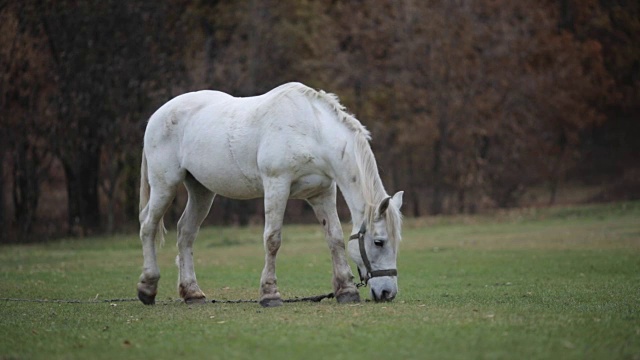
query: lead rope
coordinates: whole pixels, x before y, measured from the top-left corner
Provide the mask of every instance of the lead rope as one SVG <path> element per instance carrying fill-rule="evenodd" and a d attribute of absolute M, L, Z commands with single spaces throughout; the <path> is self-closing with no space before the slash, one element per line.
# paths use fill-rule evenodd
<path fill-rule="evenodd" d="M 47 303 L 68 304 L 93 304 L 108 303 L 112 304 L 127 302 L 139 302 L 140 300 L 136 298 L 97 299 L 89 300 L 67 299 L 35 299 L 13 298 L 0 298 L 0 301 L 9 302 Z M 283 303 L 310 302 L 319 302 L 325 299 L 329 299 L 334 298 L 334 292 L 326 294 L 308 297 L 296 297 L 288 299 L 283 299 Z M 253 299 L 220 300 L 217 299 L 213 299 L 206 301 L 209 303 L 218 303 L 222 304 L 229 303 L 258 303 L 258 301 Z M 156 304 L 165 304 L 183 302 L 183 299 L 173 299 L 175 300 L 156 301 Z"/>

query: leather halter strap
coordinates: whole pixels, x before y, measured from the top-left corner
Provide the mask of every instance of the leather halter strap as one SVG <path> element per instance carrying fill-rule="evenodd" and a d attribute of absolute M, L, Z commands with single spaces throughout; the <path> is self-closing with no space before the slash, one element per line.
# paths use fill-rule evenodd
<path fill-rule="evenodd" d="M 362 275 L 359 270 L 360 280 L 366 285 L 369 279 L 376 277 L 389 276 L 397 276 L 397 269 L 372 270 L 371 264 L 367 255 L 364 241 L 366 230 L 366 226 L 363 224 L 359 232 L 350 236 L 349 241 L 358 240 L 360 254 L 368 274 Z"/>

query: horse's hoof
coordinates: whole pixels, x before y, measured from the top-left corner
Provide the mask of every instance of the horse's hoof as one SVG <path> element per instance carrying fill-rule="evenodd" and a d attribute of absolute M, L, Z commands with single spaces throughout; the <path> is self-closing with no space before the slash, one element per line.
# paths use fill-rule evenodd
<path fill-rule="evenodd" d="M 337 296 L 336 297 L 337 302 L 340 303 L 356 303 L 360 302 L 360 296 L 358 292 L 354 293 L 343 293 Z"/>
<path fill-rule="evenodd" d="M 274 298 L 276 299 L 263 299 L 259 302 L 262 307 L 278 307 L 283 305 L 283 300 L 279 298 Z"/>
<path fill-rule="evenodd" d="M 196 297 L 194 298 L 190 298 L 184 299 L 185 304 L 191 305 L 194 304 L 206 304 L 207 302 L 206 297 Z"/>
<path fill-rule="evenodd" d="M 146 305 L 153 305 L 155 304 L 155 300 L 156 294 L 151 294 L 153 295 L 146 294 L 140 291 L 138 291 L 138 297 L 141 302 Z"/>

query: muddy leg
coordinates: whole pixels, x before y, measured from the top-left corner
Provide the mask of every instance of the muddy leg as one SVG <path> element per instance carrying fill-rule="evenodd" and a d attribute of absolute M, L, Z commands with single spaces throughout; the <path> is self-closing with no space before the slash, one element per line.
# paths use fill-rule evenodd
<path fill-rule="evenodd" d="M 140 236 L 142 244 L 144 261 L 143 264 L 143 270 L 137 285 L 138 297 L 144 304 L 149 305 L 154 304 L 157 293 L 157 288 L 160 277 L 160 271 L 156 259 L 156 238 L 162 226 L 162 218 L 166 210 L 172 201 L 175 194 L 175 188 L 165 188 L 157 187 L 151 189 L 150 198 L 149 202 L 140 215 L 141 228 L 140 231 Z"/>
<path fill-rule="evenodd" d="M 346 303 L 359 302 L 360 298 L 358 290 L 353 281 L 354 277 L 348 264 L 346 254 L 342 228 L 337 214 L 336 205 L 336 190 L 335 185 L 326 193 L 308 200 L 314 211 L 318 220 L 323 226 L 325 233 L 325 238 L 331 253 L 333 264 L 333 288 L 336 299 L 339 303 Z"/>
<path fill-rule="evenodd" d="M 178 236 L 177 245 L 179 252 L 176 262 L 179 268 L 178 290 L 181 297 L 186 304 L 197 303 L 205 303 L 207 298 L 198 286 L 194 267 L 193 254 L 193 244 L 199 231 L 200 226 L 210 210 L 215 194 L 211 192 L 207 189 L 188 173 L 184 182 L 188 192 L 188 199 L 186 207 L 178 223 Z"/>
<path fill-rule="evenodd" d="M 260 285 L 260 304 L 265 307 L 282 306 L 282 299 L 277 287 L 276 266 L 276 256 L 281 244 L 281 232 L 286 204 L 289 194 L 289 182 L 276 179 L 270 179 L 265 181 L 265 228 L 264 232 L 265 264 L 262 273 Z"/>

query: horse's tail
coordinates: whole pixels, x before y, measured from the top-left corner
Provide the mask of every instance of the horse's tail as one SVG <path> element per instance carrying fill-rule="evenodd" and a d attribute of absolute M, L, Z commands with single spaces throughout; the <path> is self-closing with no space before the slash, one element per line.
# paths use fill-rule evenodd
<path fill-rule="evenodd" d="M 147 161 L 146 155 L 143 148 L 142 156 L 141 167 L 140 193 L 139 212 L 139 219 L 141 224 L 146 218 L 148 211 L 148 204 L 150 196 L 150 185 L 148 180 Z M 161 247 L 164 243 L 164 234 L 166 233 L 166 229 L 164 226 L 164 222 L 162 217 L 158 224 L 155 237 L 155 242 Z"/>

